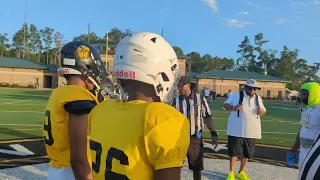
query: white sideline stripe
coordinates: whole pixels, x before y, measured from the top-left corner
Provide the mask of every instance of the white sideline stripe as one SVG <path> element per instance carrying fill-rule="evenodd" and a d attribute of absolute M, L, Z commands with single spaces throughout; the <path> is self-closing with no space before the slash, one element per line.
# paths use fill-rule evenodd
<path fill-rule="evenodd" d="M 292 135 L 296 135 L 297 133 L 298 132 L 293 133 L 279 132 L 262 132 L 262 134 L 279 134 Z M 226 130 L 217 130 L 215 131 L 222 132 L 226 132 Z M 210 131 L 207 129 L 202 130 L 208 132 Z"/>
<path fill-rule="evenodd" d="M 12 111 L 4 110 L 0 110 L 0 112 L 4 112 L 13 113 L 43 113 L 45 112 L 39 111 Z"/>
<path fill-rule="evenodd" d="M 262 132 L 262 134 L 279 134 L 292 135 L 297 135 L 297 132 L 291 133 L 287 132 L 289 133 L 285 132 Z"/>
<path fill-rule="evenodd" d="M 39 127 L 43 125 L 29 124 L 0 124 L 0 126 L 27 126 L 34 127 L 39 126 Z"/>
<path fill-rule="evenodd" d="M 298 121 L 289 121 L 275 120 L 261 120 L 261 122 L 274 122 L 287 123 L 293 123 Z"/>
<path fill-rule="evenodd" d="M 12 105 L 23 105 L 28 106 L 32 105 L 37 106 L 43 106 L 45 104 L 36 103 L 34 104 L 9 104 Z"/>
<path fill-rule="evenodd" d="M 10 150 L 0 149 L 0 153 L 8 154 L 15 155 L 24 156 L 31 155 L 23 152 L 14 151 Z"/>
<path fill-rule="evenodd" d="M 35 154 L 23 146 L 19 144 L 13 144 L 9 146 L 11 147 L 17 151 L 23 153 L 30 155 L 31 155 Z"/>

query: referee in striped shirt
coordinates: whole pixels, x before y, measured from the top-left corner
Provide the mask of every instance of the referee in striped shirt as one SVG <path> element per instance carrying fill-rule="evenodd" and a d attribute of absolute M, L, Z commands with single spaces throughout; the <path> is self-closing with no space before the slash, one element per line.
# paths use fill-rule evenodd
<path fill-rule="evenodd" d="M 204 154 L 203 153 L 203 143 L 202 134 L 204 127 L 204 119 L 207 126 L 211 133 L 212 139 L 212 145 L 215 145 L 215 149 L 218 144 L 218 133 L 215 131 L 211 117 L 211 112 L 207 102 L 205 98 L 198 93 L 192 91 L 190 87 L 191 83 L 190 79 L 186 76 L 182 76 L 178 84 L 178 88 L 180 95 L 176 97 L 176 98 L 173 102 L 173 106 L 183 114 L 190 120 L 190 144 L 189 149 L 187 154 L 189 166 L 189 169 L 193 171 L 194 180 L 201 180 L 201 172 L 204 168 L 203 161 Z"/>
<path fill-rule="evenodd" d="M 317 139 L 317 140 L 308 153 L 304 161 L 300 170 L 299 180 L 319 180 L 320 178 L 320 134 Z"/>

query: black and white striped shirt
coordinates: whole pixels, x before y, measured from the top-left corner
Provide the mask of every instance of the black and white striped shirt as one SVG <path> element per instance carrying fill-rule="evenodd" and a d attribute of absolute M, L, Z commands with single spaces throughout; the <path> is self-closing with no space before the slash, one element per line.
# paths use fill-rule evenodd
<path fill-rule="evenodd" d="M 191 135 L 193 135 L 197 132 L 202 131 L 204 126 L 204 118 L 210 117 L 212 115 L 210 109 L 206 100 L 204 97 L 197 93 L 192 91 L 189 97 L 186 97 L 181 95 L 176 97 L 176 99 L 174 100 L 172 105 L 183 114 L 190 120 L 190 125 L 191 129 L 190 131 Z"/>
<path fill-rule="evenodd" d="M 313 146 L 310 150 L 304 161 L 300 170 L 299 180 L 319 180 L 320 178 L 320 135 L 319 135 L 317 140 Z"/>

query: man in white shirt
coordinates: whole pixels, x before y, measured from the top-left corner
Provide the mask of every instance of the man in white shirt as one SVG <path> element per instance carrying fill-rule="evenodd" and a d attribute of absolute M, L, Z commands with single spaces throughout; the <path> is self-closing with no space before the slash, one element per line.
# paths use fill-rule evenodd
<path fill-rule="evenodd" d="M 210 92 L 208 88 L 205 88 L 204 93 L 205 99 L 206 97 L 207 102 L 210 102 Z"/>
<path fill-rule="evenodd" d="M 229 98 L 232 94 L 231 90 L 230 88 L 227 94 L 227 98 Z"/>
<path fill-rule="evenodd" d="M 255 80 L 249 79 L 244 86 L 244 90 L 233 94 L 225 101 L 224 106 L 225 109 L 231 111 L 229 117 L 227 130 L 228 140 L 228 151 L 230 158 L 230 173 L 226 180 L 234 180 L 235 177 L 241 180 L 250 180 L 247 176 L 245 172 L 245 168 L 248 161 L 253 156 L 255 147 L 255 139 L 261 139 L 261 127 L 260 116 L 262 116 L 266 113 L 266 109 L 263 104 L 261 97 L 256 94 L 256 91 L 261 89 Z M 239 173 L 235 176 L 234 172 L 235 168 L 235 164 L 238 156 L 242 156 L 240 169 Z"/>
<path fill-rule="evenodd" d="M 296 153 L 300 150 L 298 164 L 299 168 L 301 168 L 302 164 L 311 148 L 320 133 L 320 85 L 315 82 L 309 82 L 301 85 L 301 92 L 300 94 L 302 103 L 305 104 L 306 108 L 302 110 L 301 114 L 301 118 L 300 125 L 301 123 L 301 128 L 298 134 L 295 142 L 287 156 L 287 164 L 289 167 L 293 167 L 295 162 L 296 157 Z"/>

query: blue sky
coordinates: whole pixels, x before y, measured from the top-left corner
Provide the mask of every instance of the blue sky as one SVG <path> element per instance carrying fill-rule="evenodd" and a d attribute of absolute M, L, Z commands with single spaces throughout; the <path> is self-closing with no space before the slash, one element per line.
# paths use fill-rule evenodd
<path fill-rule="evenodd" d="M 309 63 L 320 62 L 320 1 L 310 0 L 89 0 L 56 0 L 52 1 L 36 0 L 27 0 L 27 24 L 34 24 L 41 29 L 47 26 L 63 33 L 67 40 L 72 40 L 73 37 L 87 32 L 87 24 L 91 23 L 91 30 L 96 32 L 98 36 L 103 36 L 107 30 L 117 27 L 123 30 L 128 28 L 134 31 L 148 31 L 158 33 L 164 28 L 164 37 L 173 45 L 181 47 L 185 53 L 196 51 L 203 55 L 207 53 L 211 55 L 237 59 L 239 56 L 236 52 L 241 41 L 247 35 L 253 40 L 254 35 L 259 32 L 263 32 L 265 39 L 270 41 L 266 47 L 280 51 L 283 45 L 288 45 L 289 49 L 299 48 L 301 58 L 307 59 Z M 1 7 L 0 16 L 0 33 L 8 32 L 10 40 L 14 33 L 22 27 L 24 11 L 24 0 L 1 0 L 5 5 Z"/>

